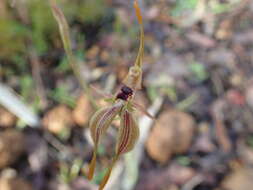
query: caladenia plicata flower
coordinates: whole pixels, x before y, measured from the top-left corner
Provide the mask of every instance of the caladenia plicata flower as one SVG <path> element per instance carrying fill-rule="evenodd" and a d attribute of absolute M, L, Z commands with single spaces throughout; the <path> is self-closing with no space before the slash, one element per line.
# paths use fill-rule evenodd
<path fill-rule="evenodd" d="M 141 106 L 133 100 L 136 90 L 141 90 L 142 76 L 142 61 L 144 50 L 144 32 L 141 13 L 140 9 L 138 5 L 137 1 L 135 1 L 134 6 L 140 27 L 140 44 L 138 54 L 134 66 L 130 67 L 129 71 L 127 75 L 123 81 L 123 85 L 120 90 L 115 96 L 111 95 L 106 95 L 93 87 L 98 93 L 110 100 L 111 106 L 106 107 L 98 110 L 92 117 L 89 124 L 92 139 L 94 143 L 94 149 L 92 159 L 89 166 L 89 170 L 87 174 L 87 178 L 91 180 L 93 177 L 96 164 L 96 159 L 98 144 L 100 139 L 114 120 L 116 116 L 120 116 L 120 124 L 118 138 L 116 144 L 115 154 L 109 167 L 99 187 L 99 190 L 102 190 L 105 186 L 110 176 L 112 170 L 116 162 L 122 154 L 126 153 L 132 150 L 139 136 L 139 130 L 137 122 L 135 116 L 134 111 L 138 110 L 145 114 L 149 117 L 153 119 L 153 117 Z"/>

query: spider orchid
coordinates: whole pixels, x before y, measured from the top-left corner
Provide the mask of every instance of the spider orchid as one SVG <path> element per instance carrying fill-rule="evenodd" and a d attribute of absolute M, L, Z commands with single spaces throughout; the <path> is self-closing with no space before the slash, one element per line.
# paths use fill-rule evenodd
<path fill-rule="evenodd" d="M 123 85 L 118 93 L 117 91 L 116 95 L 106 94 L 93 87 L 92 88 L 99 94 L 109 99 L 112 104 L 111 106 L 103 108 L 97 111 L 92 117 L 89 124 L 92 139 L 94 143 L 94 149 L 92 159 L 89 166 L 89 170 L 87 174 L 87 178 L 91 180 L 93 177 L 96 164 L 96 159 L 98 144 L 100 139 L 109 127 L 116 116 L 119 115 L 120 119 L 120 124 L 119 133 L 116 146 L 115 154 L 109 167 L 100 185 L 99 190 L 102 190 L 105 186 L 110 176 L 112 170 L 116 162 L 122 154 L 128 152 L 132 150 L 139 136 L 139 129 L 134 114 L 133 114 L 135 110 L 138 110 L 153 119 L 153 118 L 142 106 L 135 102 L 133 100 L 136 90 L 140 90 L 142 81 L 142 61 L 144 49 L 144 32 L 141 13 L 140 9 L 138 5 L 137 1 L 135 1 L 134 6 L 136 13 L 137 18 L 140 26 L 140 43 L 138 52 L 136 60 L 134 66 L 130 67 L 129 71 L 127 75 L 123 81 Z"/>

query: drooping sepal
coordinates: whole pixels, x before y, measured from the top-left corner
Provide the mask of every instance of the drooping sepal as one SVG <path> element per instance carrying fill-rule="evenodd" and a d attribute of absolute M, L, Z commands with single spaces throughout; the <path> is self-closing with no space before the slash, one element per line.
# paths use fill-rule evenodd
<path fill-rule="evenodd" d="M 97 111 L 92 117 L 89 124 L 91 135 L 92 138 L 94 142 L 94 144 L 97 144 L 99 140 L 99 138 L 103 135 L 110 125 L 117 114 L 118 114 L 122 107 L 123 106 L 122 102 L 117 102 L 119 103 L 115 104 L 114 105 L 109 107 L 103 108 Z"/>
<path fill-rule="evenodd" d="M 132 107 L 136 109 L 134 110 L 136 110 L 142 113 L 148 117 L 153 120 L 155 120 L 155 117 L 151 115 L 148 111 L 146 111 L 144 107 L 136 102 L 133 101 L 132 103 Z"/>
<path fill-rule="evenodd" d="M 87 174 L 87 178 L 90 180 L 92 179 L 94 175 L 94 171 L 96 166 L 96 157 L 98 145 L 99 140 L 101 137 L 106 131 L 112 122 L 115 117 L 120 111 L 121 110 L 123 105 L 122 102 L 118 102 L 112 106 L 100 109 L 93 115 L 90 121 L 89 125 L 92 139 L 94 143 L 94 150 L 93 154 L 92 159 L 89 166 L 89 170 Z"/>
<path fill-rule="evenodd" d="M 106 173 L 101 182 L 99 186 L 99 190 L 103 190 L 109 179 L 111 174 L 112 170 L 116 163 L 119 158 L 119 155 L 116 154 L 113 158 L 111 165 L 109 166 Z"/>

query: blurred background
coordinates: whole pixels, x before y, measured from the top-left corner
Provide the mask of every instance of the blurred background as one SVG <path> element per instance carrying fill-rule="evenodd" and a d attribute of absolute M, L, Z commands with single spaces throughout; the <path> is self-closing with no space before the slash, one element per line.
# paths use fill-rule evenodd
<path fill-rule="evenodd" d="M 135 150 L 120 159 L 113 172 L 106 189 L 113 190 L 251 190 L 253 185 L 253 45 L 253 0 L 138 0 L 143 13 L 145 36 L 145 54 L 143 66 L 144 72 L 143 89 L 137 93 L 136 100 L 151 112 L 157 119 L 153 121 L 138 113 L 141 135 Z M 102 140 L 98 152 L 98 161 L 94 180 L 90 183 L 84 175 L 92 155 L 93 146 L 88 131 L 89 118 L 95 110 L 87 97 L 87 93 L 82 90 L 67 61 L 60 37 L 57 24 L 51 13 L 48 0 L 0 0 L 0 190 L 95 190 L 102 179 L 113 155 L 119 121 L 113 122 L 113 126 Z M 84 81 L 106 92 L 114 93 L 134 61 L 137 53 L 139 42 L 139 30 L 131 0 L 58 0 L 57 3 L 64 13 L 69 24 L 74 53 Z M 108 105 L 101 97 L 94 94 L 93 99 L 100 107 Z"/>

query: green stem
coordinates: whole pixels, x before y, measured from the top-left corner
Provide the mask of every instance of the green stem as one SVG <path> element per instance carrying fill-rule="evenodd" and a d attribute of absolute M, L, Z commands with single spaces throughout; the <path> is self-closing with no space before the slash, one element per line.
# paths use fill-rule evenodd
<path fill-rule="evenodd" d="M 86 93 L 89 100 L 94 108 L 97 109 L 97 106 L 90 92 L 90 91 L 89 87 L 87 83 L 82 77 L 80 71 L 80 69 L 73 54 L 72 49 L 69 32 L 69 27 L 64 15 L 59 7 L 57 7 L 55 0 L 49 0 L 50 2 L 51 9 L 56 20 L 58 24 L 61 37 L 63 44 L 67 57 L 69 63 L 73 71 L 81 86 Z"/>

